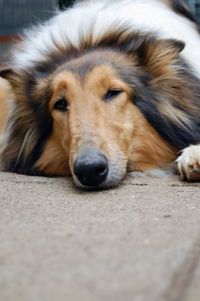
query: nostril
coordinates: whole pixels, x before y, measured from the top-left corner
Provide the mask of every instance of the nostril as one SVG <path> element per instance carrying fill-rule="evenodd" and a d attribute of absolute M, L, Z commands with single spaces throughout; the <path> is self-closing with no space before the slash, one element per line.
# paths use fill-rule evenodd
<path fill-rule="evenodd" d="M 102 176 L 107 172 L 108 166 L 107 164 L 99 166 L 98 166 L 95 171 L 96 175 L 98 176 Z"/>
<path fill-rule="evenodd" d="M 80 183 L 86 186 L 95 187 L 99 186 L 102 183 L 106 180 L 109 170 L 107 158 L 101 153 L 92 151 L 94 152 L 91 152 L 87 153 L 80 155 L 79 155 L 75 161 L 74 168 L 74 172 L 76 176 Z"/>
<path fill-rule="evenodd" d="M 78 176 L 79 180 L 83 183 L 86 183 L 87 181 L 87 177 L 83 175 L 79 174 Z"/>

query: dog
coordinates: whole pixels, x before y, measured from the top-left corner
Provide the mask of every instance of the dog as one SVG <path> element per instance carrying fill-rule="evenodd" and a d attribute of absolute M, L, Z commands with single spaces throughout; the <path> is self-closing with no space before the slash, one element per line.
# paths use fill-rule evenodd
<path fill-rule="evenodd" d="M 12 89 L 7 125 L 4 130 L 1 146 L 1 163 L 3 170 L 25 174 L 53 176 L 71 176 L 78 187 L 89 189 L 108 188 L 118 185 L 128 171 L 136 171 L 147 172 L 156 169 L 169 169 L 175 161 L 182 180 L 200 180 L 200 25 L 196 18 L 180 0 L 104 0 L 88 1 L 77 1 L 73 7 L 58 13 L 46 23 L 34 27 L 25 33 L 23 39 L 12 52 L 6 67 L 0 71 L 0 76 L 8 81 Z"/>

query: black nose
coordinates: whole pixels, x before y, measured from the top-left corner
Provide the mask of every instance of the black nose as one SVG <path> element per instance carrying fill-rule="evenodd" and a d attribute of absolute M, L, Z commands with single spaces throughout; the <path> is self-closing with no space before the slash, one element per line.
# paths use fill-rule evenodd
<path fill-rule="evenodd" d="M 74 166 L 74 172 L 77 178 L 82 185 L 90 187 L 97 187 L 105 181 L 107 177 L 109 169 L 108 164 L 107 158 L 100 152 L 96 150 L 89 150 L 78 156 L 75 161 Z"/>

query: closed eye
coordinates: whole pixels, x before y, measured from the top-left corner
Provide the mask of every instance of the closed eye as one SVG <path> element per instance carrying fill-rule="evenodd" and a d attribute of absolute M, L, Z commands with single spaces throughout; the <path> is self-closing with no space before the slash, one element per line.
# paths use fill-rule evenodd
<path fill-rule="evenodd" d="M 104 100 L 107 101 L 108 101 L 116 97 L 122 93 L 124 91 L 120 90 L 115 89 L 117 90 L 112 89 L 114 90 L 109 90 L 104 96 Z"/>

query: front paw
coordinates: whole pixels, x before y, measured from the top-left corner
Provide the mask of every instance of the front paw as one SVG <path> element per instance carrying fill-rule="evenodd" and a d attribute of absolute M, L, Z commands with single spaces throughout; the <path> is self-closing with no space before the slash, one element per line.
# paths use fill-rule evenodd
<path fill-rule="evenodd" d="M 193 145 L 184 149 L 181 154 L 176 161 L 178 169 L 179 172 L 181 177 L 183 180 L 196 181 L 200 181 L 200 145 Z"/>

